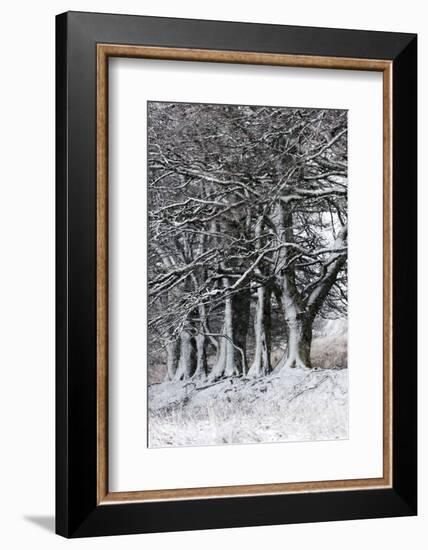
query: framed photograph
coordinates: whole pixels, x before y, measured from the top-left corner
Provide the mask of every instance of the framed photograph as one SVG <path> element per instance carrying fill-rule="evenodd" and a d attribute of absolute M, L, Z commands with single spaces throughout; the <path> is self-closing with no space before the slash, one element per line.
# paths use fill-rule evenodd
<path fill-rule="evenodd" d="M 75 537 L 416 515 L 417 506 L 416 331 L 416 35 L 408 34 L 70 12 L 57 16 L 57 150 L 57 237 L 56 508 L 57 534 Z"/>

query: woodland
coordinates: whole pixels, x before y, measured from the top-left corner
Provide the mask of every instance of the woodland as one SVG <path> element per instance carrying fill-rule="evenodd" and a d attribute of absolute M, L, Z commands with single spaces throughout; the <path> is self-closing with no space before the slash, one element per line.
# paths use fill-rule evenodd
<path fill-rule="evenodd" d="M 346 353 L 336 358 L 334 352 L 318 365 L 313 356 L 314 330 L 328 336 L 328 328 L 347 319 L 347 110 L 180 103 L 148 102 L 148 152 L 148 371 L 150 384 L 193 383 L 193 388 L 207 387 L 222 380 L 241 381 L 260 380 L 270 377 L 280 384 L 284 377 L 271 377 L 297 369 L 306 373 L 319 368 L 346 368 Z"/>
<path fill-rule="evenodd" d="M 281 362 L 283 366 L 311 368 L 310 355 L 313 323 L 316 316 L 342 315 L 346 310 L 347 208 L 347 111 L 163 103 L 149 103 L 149 330 L 154 340 L 167 351 L 167 378 L 176 380 L 195 376 L 217 378 L 223 376 L 260 376 L 271 372 L 271 309 L 280 309 L 287 349 Z M 250 321 L 254 324 L 255 351 L 249 359 L 246 346 Z M 211 346 L 216 352 L 216 362 L 209 371 L 207 364 L 207 351 Z"/>

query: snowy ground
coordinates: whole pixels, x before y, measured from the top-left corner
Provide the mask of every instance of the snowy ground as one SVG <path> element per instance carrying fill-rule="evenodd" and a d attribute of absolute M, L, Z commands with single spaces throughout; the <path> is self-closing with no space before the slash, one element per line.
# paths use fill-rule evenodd
<path fill-rule="evenodd" d="M 344 439 L 348 438 L 348 369 L 287 369 L 261 379 L 227 379 L 215 383 L 203 381 L 171 382 L 150 385 L 149 390 L 149 447 L 188 446 L 277 442 L 284 441 L 306 441 Z"/>

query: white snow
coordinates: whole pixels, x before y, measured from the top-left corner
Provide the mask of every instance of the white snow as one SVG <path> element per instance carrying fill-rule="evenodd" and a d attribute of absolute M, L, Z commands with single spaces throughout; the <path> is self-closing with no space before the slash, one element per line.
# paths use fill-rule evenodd
<path fill-rule="evenodd" d="M 149 447 L 188 446 L 257 443 L 346 439 L 348 435 L 348 369 L 282 369 L 278 374 L 258 379 L 231 378 L 215 383 L 203 381 L 169 382 L 149 386 Z"/>

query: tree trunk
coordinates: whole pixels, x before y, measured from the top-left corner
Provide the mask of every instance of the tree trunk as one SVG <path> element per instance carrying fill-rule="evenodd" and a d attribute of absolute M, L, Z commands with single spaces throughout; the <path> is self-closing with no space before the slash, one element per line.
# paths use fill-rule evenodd
<path fill-rule="evenodd" d="M 211 371 L 209 377 L 213 379 L 217 379 L 224 375 L 226 364 L 226 357 L 227 353 L 226 346 L 227 342 L 226 337 L 226 326 L 224 322 L 222 329 L 221 334 L 219 341 L 219 346 L 216 359 L 216 362 Z"/>
<path fill-rule="evenodd" d="M 251 298 L 249 289 L 243 289 L 232 297 L 228 295 L 225 299 L 224 321 L 220 341 L 220 349 L 218 355 L 217 361 L 210 374 L 210 378 L 216 379 L 225 376 L 229 377 L 247 373 L 246 342 L 250 310 L 250 302 Z M 228 285 L 227 279 L 224 285 Z"/>
<path fill-rule="evenodd" d="M 216 379 L 225 376 L 232 376 L 237 373 L 235 369 L 235 351 L 233 339 L 234 335 L 233 330 L 232 299 L 230 296 L 225 298 L 224 320 L 222 332 L 222 336 L 220 338 L 220 348 L 217 361 L 211 372 L 211 378 Z"/>
<path fill-rule="evenodd" d="M 294 243 L 292 210 L 278 202 L 275 210 L 274 221 L 278 236 L 284 244 L 280 251 L 278 262 L 282 267 L 277 279 L 279 280 L 279 292 L 287 336 L 287 349 L 285 355 L 276 368 L 293 368 L 298 367 L 311 368 L 310 356 L 313 316 L 306 312 L 296 285 L 293 266 L 293 251 L 289 252 L 290 244 Z"/>
<path fill-rule="evenodd" d="M 312 319 L 297 319 L 292 322 L 288 322 L 287 327 L 288 338 L 287 347 L 284 358 L 281 362 L 280 366 L 286 369 L 289 368 L 312 368 L 310 356 L 312 339 Z"/>
<path fill-rule="evenodd" d="M 167 345 L 167 369 L 166 380 L 173 380 L 175 376 L 178 367 L 179 355 L 179 343 L 176 339 Z"/>
<path fill-rule="evenodd" d="M 312 329 L 313 317 L 304 311 L 298 293 L 294 286 L 289 284 L 289 280 L 286 274 L 284 277 L 281 296 L 281 304 L 284 317 L 287 339 L 287 349 L 284 358 L 279 366 L 287 368 L 303 367 L 304 368 L 311 368 L 310 355 L 312 336 Z"/>
<path fill-rule="evenodd" d="M 196 368 L 195 372 L 193 376 L 202 378 L 207 375 L 207 367 L 206 338 L 204 334 L 199 334 L 196 338 L 196 347 L 197 353 Z"/>
<path fill-rule="evenodd" d="M 189 379 L 194 373 L 196 369 L 196 346 L 195 339 L 188 330 L 184 329 L 180 336 L 180 356 L 177 370 L 174 377 L 174 381 Z"/>
<path fill-rule="evenodd" d="M 266 287 L 260 286 L 257 289 L 257 296 L 256 311 L 254 323 L 255 340 L 256 342 L 254 359 L 248 373 L 252 377 L 257 377 L 264 376 L 271 372 L 271 315 L 270 292 Z"/>
<path fill-rule="evenodd" d="M 247 337 L 250 317 L 251 293 L 249 288 L 246 288 L 235 294 L 232 300 L 232 311 L 234 364 L 234 374 L 241 375 L 241 374 L 246 375 L 248 371 L 246 352 Z"/>

